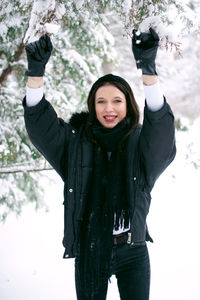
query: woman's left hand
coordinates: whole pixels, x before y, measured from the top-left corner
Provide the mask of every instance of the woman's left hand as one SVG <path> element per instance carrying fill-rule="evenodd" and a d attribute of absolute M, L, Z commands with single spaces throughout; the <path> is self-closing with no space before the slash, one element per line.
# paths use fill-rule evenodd
<path fill-rule="evenodd" d="M 140 33 L 136 30 L 135 29 L 133 30 L 132 43 L 132 49 L 136 62 L 137 68 L 142 69 L 142 74 L 149 75 L 157 75 L 156 70 L 155 61 L 158 47 L 159 43 L 159 37 L 155 31 L 153 31 L 155 30 L 151 28 L 149 29 L 150 33 Z"/>

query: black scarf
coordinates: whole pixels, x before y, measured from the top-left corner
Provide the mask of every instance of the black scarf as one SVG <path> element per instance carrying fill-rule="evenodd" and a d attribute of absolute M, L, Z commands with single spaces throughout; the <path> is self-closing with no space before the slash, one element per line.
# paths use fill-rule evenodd
<path fill-rule="evenodd" d="M 119 145 L 122 139 L 128 130 L 126 121 L 124 120 L 112 129 L 105 128 L 98 123 L 93 128 L 93 132 L 97 145 L 95 148 L 93 173 L 90 192 L 81 232 L 80 244 L 79 267 L 80 278 L 82 286 L 86 294 L 91 295 L 97 293 L 102 284 L 107 281 L 110 276 L 110 261 L 112 249 L 112 239 L 113 225 L 117 230 L 121 225 L 126 229 L 129 225 L 129 221 L 130 215 L 129 204 L 126 198 L 125 189 L 125 182 L 124 153 Z M 113 152 L 109 158 L 108 152 Z"/>

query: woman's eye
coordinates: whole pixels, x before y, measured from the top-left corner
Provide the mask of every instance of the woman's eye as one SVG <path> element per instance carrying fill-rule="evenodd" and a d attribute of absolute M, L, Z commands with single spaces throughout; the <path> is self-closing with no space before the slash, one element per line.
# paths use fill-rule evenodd
<path fill-rule="evenodd" d="M 96 103 L 100 103 L 100 104 L 104 102 L 103 100 L 100 100 Z"/>
<path fill-rule="evenodd" d="M 122 102 L 120 99 L 116 99 L 115 102 L 119 103 Z"/>

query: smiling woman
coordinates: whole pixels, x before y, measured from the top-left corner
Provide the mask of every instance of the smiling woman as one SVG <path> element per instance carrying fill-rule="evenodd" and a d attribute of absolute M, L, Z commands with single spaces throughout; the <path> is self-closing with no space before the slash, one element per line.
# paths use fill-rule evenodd
<path fill-rule="evenodd" d="M 26 46 L 26 50 L 28 61 L 28 79 L 27 94 L 23 101 L 25 113 L 25 123 L 30 138 L 35 147 L 40 151 L 62 178 L 64 182 L 64 235 L 63 244 L 65 248 L 64 258 L 75 258 L 75 275 L 76 291 L 78 300 L 105 300 L 108 286 L 108 280 L 113 273 L 116 277 L 121 300 L 139 299 L 144 300 L 149 300 L 150 276 L 150 269 L 149 256 L 146 241 L 152 241 L 147 228 L 146 219 L 149 211 L 151 199 L 150 193 L 157 179 L 175 157 L 174 119 L 171 109 L 158 88 L 155 66 L 155 60 L 159 39 L 154 30 L 150 28 L 150 33 L 137 34 L 133 30 L 132 49 L 138 67 L 142 68 L 144 88 L 146 99 L 143 124 L 139 126 L 139 111 L 132 90 L 127 82 L 119 76 L 108 74 L 98 79 L 92 86 L 87 99 L 88 111 L 73 115 L 69 123 L 57 117 L 54 109 L 43 94 L 42 79 L 46 64 L 51 54 L 52 46 L 49 36 L 42 37 L 37 41 Z"/>
<path fill-rule="evenodd" d="M 121 121 L 126 117 L 127 108 L 126 107 L 126 100 L 125 96 L 118 88 L 113 85 L 104 85 L 97 90 L 95 98 L 95 104 L 96 116 L 98 120 L 101 124 L 107 128 L 112 128 L 114 127 Z"/>
<path fill-rule="evenodd" d="M 112 129 L 124 119 L 125 119 L 127 130 L 123 138 L 124 139 L 135 129 L 138 124 L 139 120 L 139 109 L 131 88 L 129 84 L 122 77 L 111 74 L 107 74 L 97 80 L 93 85 L 89 93 L 87 101 L 88 109 L 89 111 L 88 120 L 86 124 L 86 133 L 89 139 L 95 143 L 93 132 L 93 127 L 97 119 L 103 127 Z M 160 98 L 163 105 L 163 94 Z"/>

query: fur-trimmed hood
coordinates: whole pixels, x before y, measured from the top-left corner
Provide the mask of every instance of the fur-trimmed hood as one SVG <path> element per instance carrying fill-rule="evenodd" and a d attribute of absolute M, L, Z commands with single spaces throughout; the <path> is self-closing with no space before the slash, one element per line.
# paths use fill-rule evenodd
<path fill-rule="evenodd" d="M 69 121 L 69 124 L 75 128 L 75 129 L 79 130 L 81 126 L 85 125 L 87 121 L 89 116 L 89 112 L 82 112 L 80 113 L 74 113 L 71 117 Z"/>

